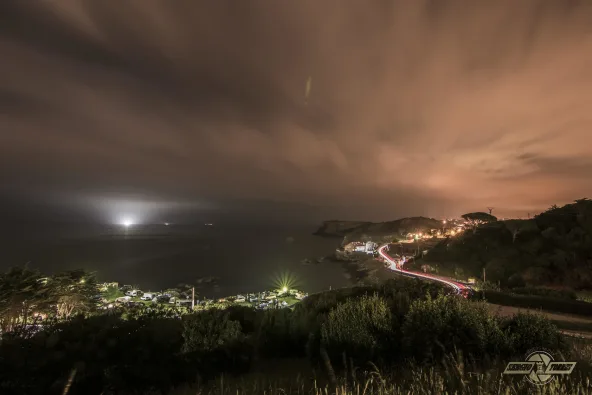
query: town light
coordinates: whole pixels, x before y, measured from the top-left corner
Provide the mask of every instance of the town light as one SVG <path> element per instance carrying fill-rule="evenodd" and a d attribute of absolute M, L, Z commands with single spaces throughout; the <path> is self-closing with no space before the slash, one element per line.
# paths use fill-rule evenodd
<path fill-rule="evenodd" d="M 279 273 L 274 276 L 275 278 L 273 282 L 275 283 L 275 289 L 279 290 L 283 292 L 287 292 L 290 289 L 296 288 L 298 284 L 297 278 L 292 273 L 288 272 L 282 272 L 284 273 Z"/>

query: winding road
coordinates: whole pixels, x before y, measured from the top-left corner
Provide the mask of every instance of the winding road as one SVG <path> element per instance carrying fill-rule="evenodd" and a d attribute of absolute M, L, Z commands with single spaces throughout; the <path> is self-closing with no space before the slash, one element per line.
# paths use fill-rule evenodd
<path fill-rule="evenodd" d="M 439 282 L 444 284 L 454 289 L 457 293 L 467 297 L 467 292 L 471 289 L 465 285 L 461 283 L 442 278 L 437 276 L 411 271 L 401 269 L 397 267 L 395 260 L 386 253 L 386 249 L 388 248 L 388 244 L 385 244 L 378 249 L 378 252 L 381 257 L 391 264 L 391 270 L 399 272 L 402 274 L 410 276 Z"/>

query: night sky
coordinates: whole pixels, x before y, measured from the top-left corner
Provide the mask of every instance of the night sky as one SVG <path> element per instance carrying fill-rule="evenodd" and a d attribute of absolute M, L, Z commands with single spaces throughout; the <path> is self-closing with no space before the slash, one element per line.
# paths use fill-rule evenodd
<path fill-rule="evenodd" d="M 494 207 L 499 216 L 521 216 L 592 194 L 592 5 L 591 1 L 475 0 L 350 1 L 344 0 L 223 1 L 167 0 L 1 0 L 0 5 L 0 187 L 4 212 L 63 211 L 107 219 L 134 209 L 147 218 L 162 210 L 240 210 L 272 216 L 290 213 L 298 217 L 385 220 L 410 215 L 445 216 Z"/>

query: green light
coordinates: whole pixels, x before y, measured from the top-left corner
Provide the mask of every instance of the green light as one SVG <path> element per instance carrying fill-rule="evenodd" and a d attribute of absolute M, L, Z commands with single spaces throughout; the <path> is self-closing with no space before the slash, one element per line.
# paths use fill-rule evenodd
<path fill-rule="evenodd" d="M 273 278 L 273 283 L 276 289 L 280 290 L 285 293 L 294 288 L 298 285 L 298 281 L 294 274 L 287 272 L 276 274 Z"/>

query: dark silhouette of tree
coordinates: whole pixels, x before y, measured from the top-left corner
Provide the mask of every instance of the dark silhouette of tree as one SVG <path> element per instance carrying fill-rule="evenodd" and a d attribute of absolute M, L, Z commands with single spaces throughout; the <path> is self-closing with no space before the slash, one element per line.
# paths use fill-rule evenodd
<path fill-rule="evenodd" d="M 478 227 L 483 224 L 491 222 L 497 221 L 496 217 L 486 213 L 482 212 L 475 212 L 473 213 L 468 213 L 461 216 L 468 224 L 471 229 L 475 232 Z"/>
<path fill-rule="evenodd" d="M 26 326 L 34 312 L 43 312 L 48 307 L 49 301 L 49 295 L 45 280 L 38 271 L 29 270 L 27 267 L 12 267 L 7 272 L 0 275 L 0 329 L 2 333 L 10 332 L 19 324 Z"/>
<path fill-rule="evenodd" d="M 72 270 L 59 273 L 49 278 L 47 285 L 49 289 L 52 301 L 55 303 L 57 317 L 63 319 L 68 319 L 74 314 L 92 311 L 96 305 L 96 298 L 99 294 L 96 278 L 94 274 L 83 270 Z"/>

